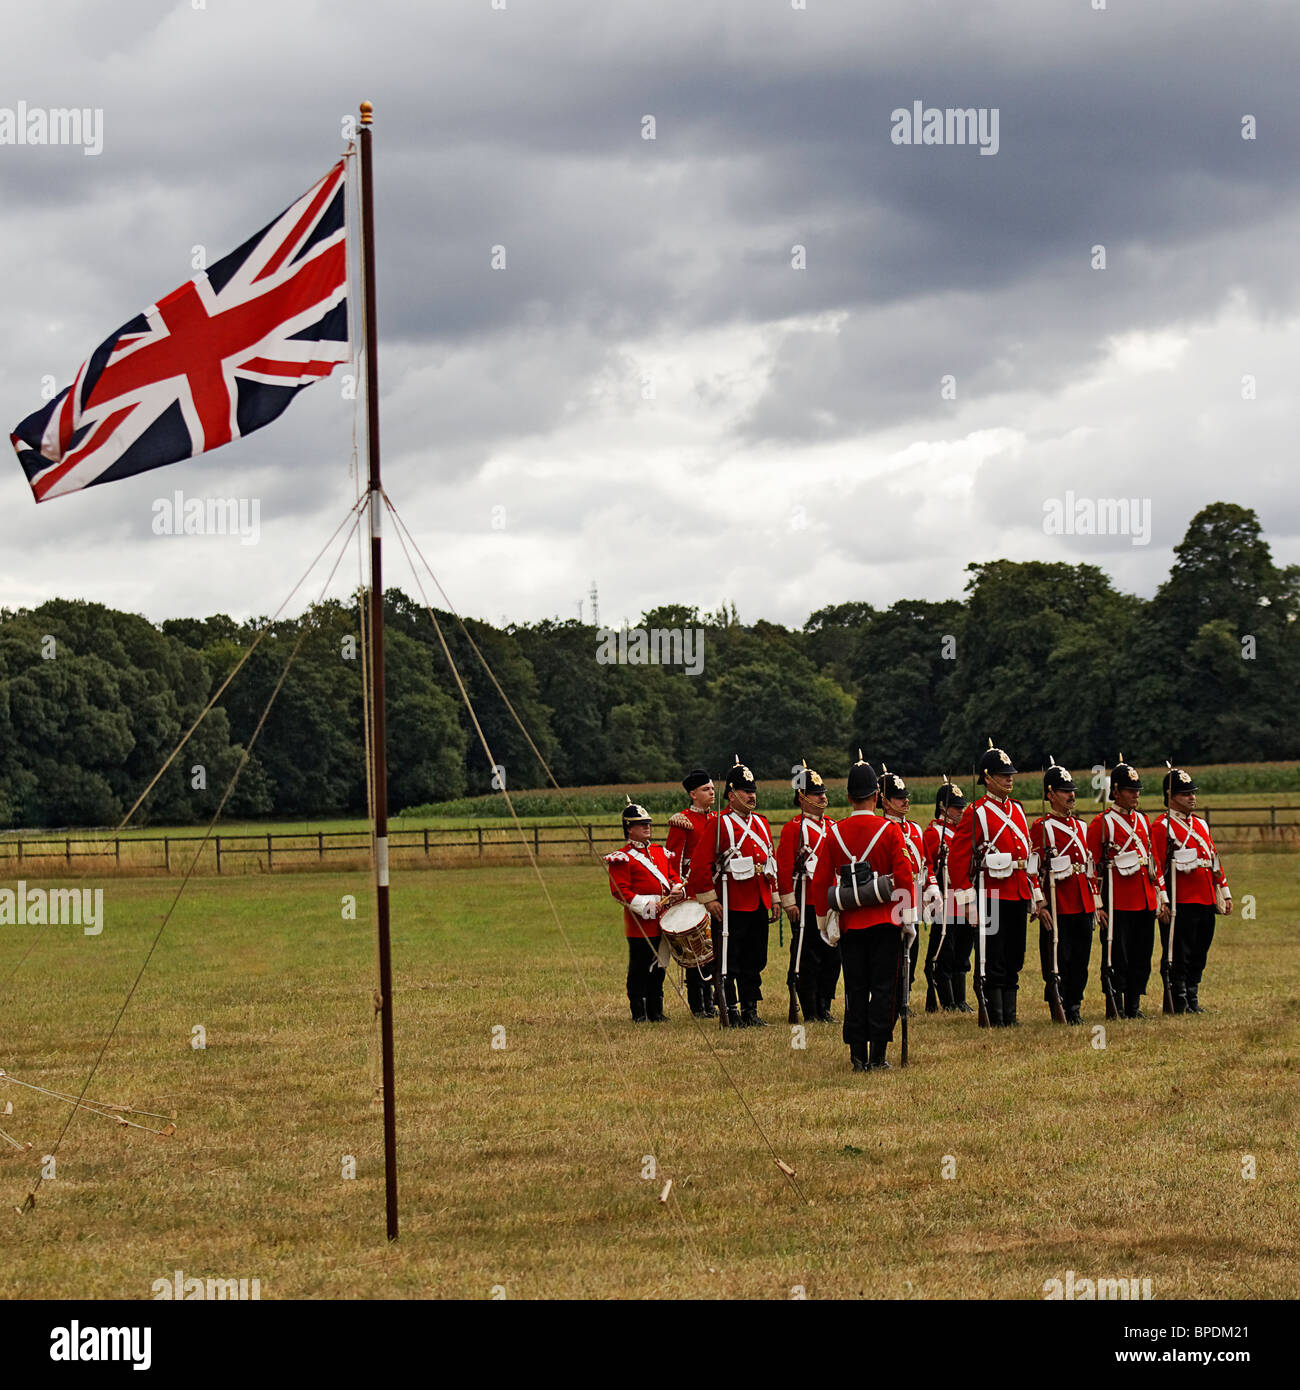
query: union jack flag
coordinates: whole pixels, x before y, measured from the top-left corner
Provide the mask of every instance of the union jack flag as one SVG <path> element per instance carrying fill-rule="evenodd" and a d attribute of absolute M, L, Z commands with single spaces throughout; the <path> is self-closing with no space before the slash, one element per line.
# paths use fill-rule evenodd
<path fill-rule="evenodd" d="M 72 385 L 18 425 L 10 436 L 37 502 L 153 469 L 220 447 L 277 419 L 297 393 L 348 359 L 345 197 L 345 162 L 340 160 L 327 175 L 260 233 L 130 321 L 102 343 L 80 369 Z"/>

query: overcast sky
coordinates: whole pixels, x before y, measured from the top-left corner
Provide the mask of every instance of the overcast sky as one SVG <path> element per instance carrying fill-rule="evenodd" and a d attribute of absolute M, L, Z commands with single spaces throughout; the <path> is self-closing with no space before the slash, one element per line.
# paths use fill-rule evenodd
<path fill-rule="evenodd" d="M 205 1 L 1 2 L 0 108 L 102 108 L 103 152 L 0 143 L 0 400 L 6 432 L 39 406 L 44 376 L 63 387 L 104 336 L 192 275 L 193 247 L 224 255 L 293 202 L 343 151 L 342 120 L 365 97 L 375 102 L 382 438 L 386 485 L 458 607 L 494 621 L 573 616 L 594 579 L 604 622 L 677 601 L 796 625 L 826 603 L 959 596 L 967 563 L 1001 556 L 1096 562 L 1125 590 L 1153 593 L 1192 514 L 1214 499 L 1256 507 L 1278 560 L 1300 561 L 1300 502 L 1295 484 L 1300 152 L 1294 99 L 1300 32 L 1293 0 L 985 0 L 552 0 Z M 271 613 L 350 505 L 354 403 L 343 397 L 341 368 L 261 433 L 192 461 L 36 505 L 14 455 L 0 471 L 0 607 L 78 596 L 149 615 Z M 174 494 L 259 500 L 260 542 L 153 535 L 154 501 Z M 998 146 L 896 144 L 894 111 L 914 105 L 995 111 Z M 1129 497 L 1149 506 L 1150 537 L 1046 534 L 1045 503 Z M 391 549 L 386 581 L 414 591 L 399 551 Z M 357 580 L 350 556 L 334 590 Z"/>

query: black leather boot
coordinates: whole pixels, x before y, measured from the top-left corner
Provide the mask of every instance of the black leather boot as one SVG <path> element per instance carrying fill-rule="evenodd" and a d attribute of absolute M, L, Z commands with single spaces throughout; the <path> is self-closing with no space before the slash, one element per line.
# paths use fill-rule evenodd
<path fill-rule="evenodd" d="M 647 1012 L 646 1001 L 644 998 L 630 999 L 631 1014 L 633 1022 L 643 1022 L 647 1021 Z"/>
<path fill-rule="evenodd" d="M 1081 1002 L 1066 1004 L 1066 1023 L 1072 1025 L 1081 1025 L 1083 1021 L 1081 1017 Z"/>
<path fill-rule="evenodd" d="M 952 1012 L 956 1009 L 952 980 L 950 976 L 945 974 L 936 974 L 935 979 L 936 993 L 941 1010 L 945 1012 Z"/>
<path fill-rule="evenodd" d="M 667 1015 L 664 1013 L 662 996 L 655 998 L 648 998 L 647 1003 L 647 1016 L 649 1022 L 656 1023 L 668 1021 Z"/>
<path fill-rule="evenodd" d="M 1019 1027 L 1020 1025 L 1017 1019 L 1017 1002 L 1018 986 L 1002 989 L 1002 1003 L 1003 1027 Z"/>
<path fill-rule="evenodd" d="M 1188 1012 L 1186 987 L 1183 982 L 1170 981 L 1170 992 L 1174 1014 L 1183 1014 Z"/>
<path fill-rule="evenodd" d="M 836 1021 L 831 1011 L 830 1005 L 832 1001 L 824 1000 L 819 1003 L 819 1005 L 816 1015 L 817 1022 L 832 1023 Z"/>
<path fill-rule="evenodd" d="M 1198 997 L 1199 983 L 1186 985 L 1186 1011 L 1195 1014 L 1203 1014 L 1207 1012 L 1204 1008 L 1200 1006 Z"/>
<path fill-rule="evenodd" d="M 872 1041 L 869 1045 L 869 1070 L 893 1069 L 885 1057 L 888 1044 L 886 1041 Z"/>
<path fill-rule="evenodd" d="M 956 1011 L 967 1013 L 975 1012 L 973 1008 L 967 1001 L 966 992 L 966 972 L 963 971 L 951 977 L 953 1004 Z"/>
<path fill-rule="evenodd" d="M 692 1015 L 697 1018 L 704 1017 L 703 1006 L 703 998 L 704 992 L 702 984 L 697 974 L 692 970 L 686 973 L 686 990 L 688 1007 Z"/>
<path fill-rule="evenodd" d="M 1132 1019 L 1145 1019 L 1146 1015 L 1140 1010 L 1141 994 L 1126 993 L 1124 997 L 1124 1007 L 1125 1017 Z"/>
<path fill-rule="evenodd" d="M 871 1068 L 867 1057 L 858 1052 L 851 1050 L 850 1055 L 851 1064 L 853 1072 L 865 1072 Z"/>
<path fill-rule="evenodd" d="M 765 1021 L 758 1016 L 757 1003 L 742 1006 L 741 1021 L 741 1026 L 750 1027 L 762 1027 L 767 1026 Z"/>
<path fill-rule="evenodd" d="M 1003 1027 L 1003 1021 L 1002 990 L 985 983 L 985 991 L 990 1027 Z"/>
<path fill-rule="evenodd" d="M 736 1028 L 743 1026 L 741 1014 L 738 1008 L 734 1007 L 728 1007 L 728 1017 L 729 1027 Z"/>

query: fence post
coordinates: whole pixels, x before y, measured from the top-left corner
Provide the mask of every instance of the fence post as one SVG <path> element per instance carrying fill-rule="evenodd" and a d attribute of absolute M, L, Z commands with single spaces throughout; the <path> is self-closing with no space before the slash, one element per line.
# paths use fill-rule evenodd
<path fill-rule="evenodd" d="M 424 853 L 426 858 L 430 856 L 429 833 L 428 829 L 426 826 L 423 831 Z"/>
<path fill-rule="evenodd" d="M 1277 808 L 1274 806 L 1270 806 L 1270 829 L 1275 832 L 1277 828 Z"/>
<path fill-rule="evenodd" d="M 121 858 L 121 852 L 120 847 L 121 843 L 120 838 L 115 838 L 115 856 L 117 864 L 120 866 Z"/>
<path fill-rule="evenodd" d="M 318 859 L 323 862 L 324 853 L 323 838 L 323 832 L 318 831 Z"/>
<path fill-rule="evenodd" d="M 481 859 L 484 853 L 483 836 L 483 828 L 481 824 L 477 826 L 478 846 L 478 854 Z"/>
<path fill-rule="evenodd" d="M 216 857 L 217 871 L 220 875 L 222 871 L 221 864 L 222 851 L 221 850 L 221 838 L 218 834 L 215 838 Z"/>
<path fill-rule="evenodd" d="M 20 836 L 17 840 L 17 858 L 20 864 L 23 858 L 23 841 Z"/>
<path fill-rule="evenodd" d="M 171 868 L 170 859 L 170 838 L 164 835 L 164 844 L 165 866 L 166 871 L 170 873 Z"/>
<path fill-rule="evenodd" d="M 267 863 L 268 873 L 272 868 L 272 835 L 268 832 L 266 837 L 267 845 Z"/>
<path fill-rule="evenodd" d="M 68 863 L 70 864 L 71 858 L 71 842 L 69 837 L 65 841 L 65 856 Z"/>
<path fill-rule="evenodd" d="M 586 832 L 590 851 L 594 852 L 593 825 L 589 822 L 586 827 Z"/>
<path fill-rule="evenodd" d="M 534 858 L 539 857 L 539 827 L 536 823 L 533 828 L 534 850 Z"/>

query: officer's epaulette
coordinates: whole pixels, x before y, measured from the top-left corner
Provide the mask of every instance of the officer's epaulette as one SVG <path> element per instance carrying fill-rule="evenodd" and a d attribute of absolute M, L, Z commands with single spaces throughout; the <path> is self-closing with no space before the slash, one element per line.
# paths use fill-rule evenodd
<path fill-rule="evenodd" d="M 628 857 L 625 852 L 620 850 L 612 852 L 604 856 L 606 863 L 618 861 L 626 861 Z"/>

